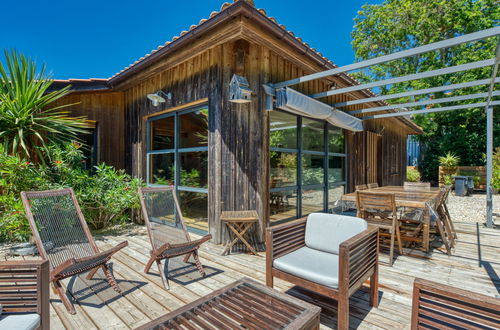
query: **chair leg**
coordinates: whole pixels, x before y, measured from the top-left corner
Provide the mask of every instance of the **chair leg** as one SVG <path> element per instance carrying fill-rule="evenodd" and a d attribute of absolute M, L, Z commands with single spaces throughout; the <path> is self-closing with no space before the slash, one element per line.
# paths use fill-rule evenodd
<path fill-rule="evenodd" d="M 402 243 L 400 231 L 399 224 L 398 222 L 396 225 L 396 235 L 398 246 L 399 254 L 402 255 L 403 255 L 403 252 Z"/>
<path fill-rule="evenodd" d="M 391 231 L 390 246 L 389 260 L 389 264 L 392 268 L 393 263 L 394 249 L 395 232 L 394 227 Z"/>
<path fill-rule="evenodd" d="M 204 270 L 203 266 L 200 261 L 199 258 L 198 254 L 197 252 L 193 252 L 192 254 L 195 261 L 196 266 L 201 275 L 204 277 L 206 276 L 206 274 Z M 189 255 L 188 256 L 189 258 Z"/>
<path fill-rule="evenodd" d="M 122 292 L 117 283 L 115 278 L 109 269 L 109 267 L 105 264 L 104 263 L 101 267 L 106 277 L 108 282 L 115 291 L 121 294 L 121 292 Z"/>
<path fill-rule="evenodd" d="M 86 277 L 87 281 L 88 280 L 94 279 L 93 278 L 98 270 L 99 270 L 100 267 L 97 267 L 95 268 L 90 271 L 89 272 Z"/>
<path fill-rule="evenodd" d="M 60 297 L 63 304 L 69 313 L 73 315 L 76 314 L 76 311 L 73 304 L 67 295 L 65 291 L 60 282 L 61 281 L 53 281 L 53 283 L 55 290 Z"/>
<path fill-rule="evenodd" d="M 146 265 L 144 271 L 146 273 L 148 273 L 151 267 L 155 260 L 156 260 L 154 256 L 151 256 Z"/>
<path fill-rule="evenodd" d="M 349 329 L 349 297 L 343 296 L 339 296 L 338 303 L 338 316 L 337 329 L 343 330 L 345 329 Z"/>
<path fill-rule="evenodd" d="M 168 279 L 168 272 L 166 276 L 165 271 L 169 272 L 168 271 L 168 259 L 164 262 L 166 262 L 165 269 L 163 269 L 161 260 L 156 260 L 156 264 L 157 264 L 161 279 L 162 279 L 162 282 L 166 290 L 168 290 L 170 289 Z"/>
<path fill-rule="evenodd" d="M 274 282 L 274 278 L 272 274 L 272 270 L 268 270 L 270 271 L 266 271 L 266 286 L 273 288 Z"/>
<path fill-rule="evenodd" d="M 370 305 L 374 307 L 378 307 L 378 264 L 375 269 L 374 273 L 370 278 Z"/>
<path fill-rule="evenodd" d="M 190 258 L 192 254 L 194 255 L 194 253 L 188 253 L 190 254 L 187 254 L 185 255 L 183 261 L 185 262 L 183 263 L 188 263 L 189 259 Z"/>

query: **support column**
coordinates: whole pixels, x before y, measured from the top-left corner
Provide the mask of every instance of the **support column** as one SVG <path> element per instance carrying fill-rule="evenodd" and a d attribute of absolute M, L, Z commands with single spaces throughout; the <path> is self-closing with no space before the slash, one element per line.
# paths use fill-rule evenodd
<path fill-rule="evenodd" d="M 492 165 L 493 157 L 493 106 L 486 107 L 486 114 L 487 120 L 486 124 L 487 132 L 487 149 L 486 151 L 487 155 L 487 159 L 486 184 L 487 188 L 486 207 L 486 224 L 490 229 L 493 225 L 493 205 L 492 196 L 493 192 L 492 185 L 492 175 L 493 163 Z"/>

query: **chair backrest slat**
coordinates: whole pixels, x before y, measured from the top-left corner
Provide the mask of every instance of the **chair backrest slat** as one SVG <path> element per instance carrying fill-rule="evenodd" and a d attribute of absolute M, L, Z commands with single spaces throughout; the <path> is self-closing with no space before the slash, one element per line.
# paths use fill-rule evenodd
<path fill-rule="evenodd" d="M 407 187 L 424 188 L 429 188 L 431 187 L 430 182 L 404 182 L 404 186 Z"/>
<path fill-rule="evenodd" d="M 355 187 L 355 191 L 365 190 L 369 188 L 368 187 L 366 184 L 362 184 L 360 185 L 356 185 Z"/>
<path fill-rule="evenodd" d="M 139 195 L 143 214 L 152 246 L 156 249 L 167 243 L 175 244 L 190 241 L 190 237 L 187 230 L 176 194 L 173 186 L 163 186 L 159 187 L 143 187 L 139 188 Z"/>
<path fill-rule="evenodd" d="M 371 210 L 386 211 L 396 212 L 395 195 L 392 193 L 379 193 L 371 192 L 357 191 L 356 196 L 357 206 L 358 210 L 362 212 Z"/>
<path fill-rule="evenodd" d="M 487 296 L 421 279 L 416 279 L 414 283 L 412 314 L 412 329 L 429 328 L 454 328 L 477 329 L 496 329 L 500 328 L 500 300 Z"/>
<path fill-rule="evenodd" d="M 379 187 L 378 183 L 369 183 L 368 185 L 367 183 L 367 188 L 370 189 L 377 188 Z"/>
<path fill-rule="evenodd" d="M 27 217 L 39 251 L 42 257 L 49 260 L 52 270 L 56 267 L 71 258 L 81 258 L 91 256 L 99 252 L 84 218 L 73 191 L 70 187 L 69 189 L 42 191 L 22 192 L 21 195 L 26 212 Z"/>

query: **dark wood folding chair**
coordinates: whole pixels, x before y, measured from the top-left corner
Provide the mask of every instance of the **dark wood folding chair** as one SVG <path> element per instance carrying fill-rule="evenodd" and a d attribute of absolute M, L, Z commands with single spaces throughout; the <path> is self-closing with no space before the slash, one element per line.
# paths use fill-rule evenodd
<path fill-rule="evenodd" d="M 113 254 L 128 245 L 127 241 L 122 242 L 111 249 L 101 252 L 95 242 L 82 213 L 73 190 L 69 188 L 60 190 L 21 192 L 21 197 L 37 248 L 42 258 L 49 261 L 51 270 L 49 280 L 53 283 L 55 292 L 59 295 L 66 309 L 72 314 L 76 313 L 74 306 L 62 286 L 60 281 L 66 278 L 86 272 L 89 272 L 86 278 L 91 280 L 99 269 L 102 269 L 108 282 L 116 292 L 121 293 L 116 281 L 107 264 Z"/>
<path fill-rule="evenodd" d="M 389 252 L 389 263 L 392 267 L 394 252 L 394 243 L 397 241 L 399 253 L 403 254 L 402 244 L 398 216 L 396 208 L 395 197 L 394 193 L 375 193 L 371 192 L 357 191 L 356 196 L 357 217 L 365 219 L 370 225 L 375 226 L 382 230 L 378 235 L 382 237 L 390 237 Z"/>
<path fill-rule="evenodd" d="M 198 256 L 198 250 L 201 244 L 211 239 L 213 235 L 209 234 L 197 240 L 191 240 L 190 236 L 187 230 L 173 186 L 163 186 L 159 187 L 143 187 L 139 188 L 139 193 L 143 214 L 147 228 L 152 248 L 149 261 L 147 262 L 144 272 L 148 273 L 153 263 L 156 263 L 165 288 L 169 290 L 168 273 L 169 259 L 184 255 L 184 262 L 188 262 L 189 258 L 193 256 L 197 268 L 201 275 L 205 277 L 205 272 Z M 162 259 L 166 262 L 164 271 L 162 268 Z"/>

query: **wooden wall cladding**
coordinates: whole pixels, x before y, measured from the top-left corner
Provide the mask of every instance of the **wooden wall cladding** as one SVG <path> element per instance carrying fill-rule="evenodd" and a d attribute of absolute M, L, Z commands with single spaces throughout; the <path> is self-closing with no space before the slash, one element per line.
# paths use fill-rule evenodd
<path fill-rule="evenodd" d="M 125 141 L 124 137 L 125 133 L 124 100 L 122 92 L 105 92 L 97 93 L 72 93 L 56 102 L 55 105 L 70 104 L 75 104 L 63 110 L 68 110 L 72 116 L 86 116 L 88 120 L 95 121 L 98 129 L 98 161 L 108 164 L 120 169 L 125 168 Z"/>

